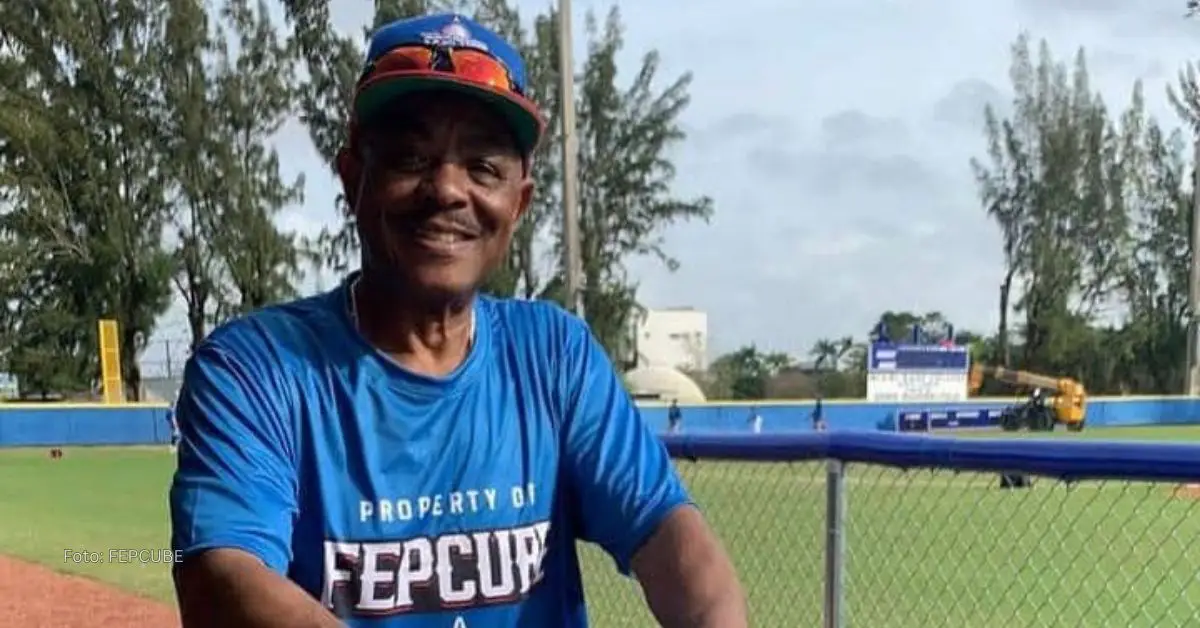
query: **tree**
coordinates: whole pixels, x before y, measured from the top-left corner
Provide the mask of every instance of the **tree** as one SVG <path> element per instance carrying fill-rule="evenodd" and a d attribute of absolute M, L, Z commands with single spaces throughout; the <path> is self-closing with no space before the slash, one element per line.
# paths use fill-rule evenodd
<path fill-rule="evenodd" d="M 1165 394 L 1178 391 L 1184 384 L 1188 323 L 1192 315 L 1188 300 L 1190 278 L 1192 194 L 1185 156 L 1185 142 L 1180 132 L 1164 133 L 1156 121 L 1151 120 L 1140 140 L 1146 163 L 1144 184 L 1131 206 L 1134 243 L 1121 294 L 1129 309 L 1123 334 L 1107 343 L 1109 356 L 1119 346 L 1126 364 L 1113 367 L 1119 371 L 1113 374 L 1141 392 Z"/>
<path fill-rule="evenodd" d="M 277 36 L 264 0 L 253 10 L 246 0 L 227 0 L 221 15 L 229 22 L 237 39 L 237 56 L 233 54 L 223 32 L 218 31 L 214 108 L 219 112 L 217 128 L 221 130 L 222 199 L 221 224 L 210 236 L 224 264 L 221 301 L 222 318 L 238 315 L 296 295 L 294 282 L 300 279 L 300 261 L 293 235 L 280 232 L 273 221 L 281 209 L 303 199 L 304 176 L 289 184 L 281 180 L 278 155 L 267 144 L 291 114 L 295 91 L 292 53 Z"/>
<path fill-rule="evenodd" d="M 711 198 L 679 199 L 670 193 L 675 171 L 668 152 L 686 138 L 677 120 L 689 102 L 690 73 L 681 76 L 660 92 L 655 89 L 659 63 L 657 52 L 646 53 L 628 89 L 617 88 L 617 56 L 623 48 L 623 29 L 617 8 L 612 8 L 602 30 L 592 13 L 585 22 L 590 50 L 582 73 L 579 104 L 581 251 L 584 285 L 583 308 L 594 333 L 615 358 L 628 354 L 626 330 L 637 307 L 635 282 L 626 274 L 625 264 L 631 256 L 646 255 L 656 258 L 673 270 L 679 263 L 666 252 L 661 230 L 672 223 L 699 219 L 707 222 L 713 211 Z"/>
<path fill-rule="evenodd" d="M 1125 208 L 1125 179 L 1131 165 L 1123 149 L 1129 145 L 1109 119 L 1102 98 L 1091 89 L 1084 50 L 1077 51 L 1072 71 L 1054 59 L 1043 40 L 1035 63 L 1025 34 L 1014 43 L 1011 77 L 1015 94 L 1012 118 L 1001 120 L 990 106 L 985 112 L 990 164 L 971 160 L 983 204 L 1002 229 L 1007 269 L 1000 291 L 1000 343 L 1007 360 L 1009 299 L 1014 280 L 1020 280 L 1024 289 L 1015 307 L 1023 315 L 1023 363 L 1060 369 L 1064 366 L 1056 357 L 1071 337 L 1087 327 L 1103 299 L 1120 280 L 1128 238 L 1128 219 Z M 1135 89 L 1133 109 L 1140 107 L 1140 93 Z"/>
<path fill-rule="evenodd" d="M 173 283 L 184 304 L 193 349 L 204 339 L 210 323 L 215 322 L 217 303 L 220 294 L 219 275 L 219 257 L 212 243 L 213 235 L 223 228 L 220 213 L 223 183 L 219 174 L 219 158 L 222 148 L 212 132 L 216 126 L 215 119 L 220 113 L 210 88 L 210 71 L 206 59 L 213 47 L 209 35 L 209 20 L 203 6 L 193 2 L 173 3 L 166 34 L 175 44 L 165 59 L 164 95 L 173 115 L 167 117 L 169 149 L 174 158 L 164 164 L 173 184 L 173 210 L 169 227 L 177 241 L 174 253 L 175 268 Z"/>
<path fill-rule="evenodd" d="M 821 339 L 815 343 L 809 353 L 810 357 L 814 358 L 814 370 L 820 371 L 825 366 L 832 364 L 836 371 L 839 354 L 839 346 L 837 342 L 831 339 Z"/>
<path fill-rule="evenodd" d="M 171 44 L 163 35 L 171 5 L 143 0 L 77 4 L 71 3 L 4 3 L 0 10 L 0 40 L 5 48 L 0 60 L 0 137 L 4 145 L 0 184 L 7 208 L 0 222 L 4 241 L 17 241 L 23 254 L 36 261 L 22 270 L 29 274 L 6 279 L 17 298 L 9 328 L 14 341 L 8 361 L 27 388 L 88 388 L 97 377 L 96 319 L 110 317 L 120 321 L 123 370 L 135 400 L 141 384 L 137 356 L 169 300 L 172 259 L 160 240 L 168 215 L 161 147 L 163 120 L 161 65 Z"/>
<path fill-rule="evenodd" d="M 709 369 L 715 380 L 713 391 L 718 398 L 743 399 L 761 399 L 766 396 L 768 381 L 791 363 L 790 358 L 784 354 L 760 352 L 753 344 L 719 357 L 713 362 Z"/>
<path fill-rule="evenodd" d="M 170 22 L 168 36 L 174 42 L 166 84 L 167 101 L 173 112 L 168 136 L 174 157 L 167 165 L 176 191 L 172 224 L 177 243 L 175 285 L 186 306 L 193 347 L 205 337 L 209 325 L 295 295 L 294 282 L 300 278 L 299 253 L 292 235 L 280 233 L 273 220 L 282 207 L 302 199 L 303 177 L 289 184 L 281 181 L 278 157 L 267 143 L 292 112 L 295 89 L 292 54 L 277 35 L 264 2 L 254 7 L 246 0 L 226 0 L 211 19 L 197 3 L 180 2 Z"/>

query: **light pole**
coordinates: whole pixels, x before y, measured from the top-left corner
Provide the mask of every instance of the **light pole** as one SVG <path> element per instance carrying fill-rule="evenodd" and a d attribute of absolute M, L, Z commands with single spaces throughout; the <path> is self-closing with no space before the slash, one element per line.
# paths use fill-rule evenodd
<path fill-rule="evenodd" d="M 571 14 L 571 0 L 559 0 L 559 38 L 560 58 L 559 62 L 560 76 L 562 140 L 562 200 L 563 204 L 562 227 L 564 266 L 568 308 L 577 315 L 583 317 L 582 288 L 582 270 L 578 199 L 578 180 L 576 120 L 575 109 Z"/>

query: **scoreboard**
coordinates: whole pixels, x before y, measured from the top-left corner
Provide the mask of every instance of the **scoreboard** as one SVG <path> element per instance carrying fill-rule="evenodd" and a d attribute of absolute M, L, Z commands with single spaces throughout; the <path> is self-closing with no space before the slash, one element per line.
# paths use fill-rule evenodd
<path fill-rule="evenodd" d="M 968 400 L 968 384 L 970 364 L 968 348 L 964 346 L 950 345 L 897 344 L 889 342 L 876 342 L 870 346 L 868 360 L 867 395 L 868 401 L 904 403 L 913 402 L 959 402 Z"/>

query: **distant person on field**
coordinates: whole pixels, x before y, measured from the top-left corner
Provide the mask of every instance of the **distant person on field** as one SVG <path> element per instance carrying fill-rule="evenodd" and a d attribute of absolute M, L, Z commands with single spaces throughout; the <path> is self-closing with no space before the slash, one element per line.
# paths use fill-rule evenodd
<path fill-rule="evenodd" d="M 679 408 L 677 400 L 672 400 L 668 413 L 668 432 L 672 434 L 677 434 L 681 432 L 682 428 L 683 417 L 681 409 Z"/>
<path fill-rule="evenodd" d="M 822 399 L 819 395 L 815 401 L 814 408 L 811 415 L 812 427 L 814 431 L 825 431 L 827 427 L 824 416 L 823 409 L 823 403 Z"/>
<path fill-rule="evenodd" d="M 762 430 L 763 418 L 756 407 L 751 406 L 748 419 L 748 423 L 752 432 L 756 434 L 760 434 Z"/>
<path fill-rule="evenodd" d="M 509 252 L 514 233 L 536 194 L 532 165 L 546 125 L 539 104 L 529 99 L 521 52 L 503 38 L 466 16 L 449 14 L 400 19 L 373 32 L 348 112 L 352 116 L 334 164 L 360 244 L 359 266 L 328 291 L 250 312 L 211 331 L 187 362 L 177 411 L 182 435 L 170 496 L 174 582 L 183 628 L 585 628 L 588 624 L 577 543 L 595 544 L 611 559 L 605 564 L 637 580 L 651 613 L 666 627 L 747 628 L 745 597 L 728 555 L 688 493 L 658 433 L 645 421 L 609 357 L 584 320 L 549 302 L 495 297 L 481 290 Z"/>

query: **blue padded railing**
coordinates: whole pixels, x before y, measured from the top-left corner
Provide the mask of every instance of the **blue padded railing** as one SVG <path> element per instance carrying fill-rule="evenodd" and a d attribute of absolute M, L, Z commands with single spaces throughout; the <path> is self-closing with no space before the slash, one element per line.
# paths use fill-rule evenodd
<path fill-rule="evenodd" d="M 1161 482 L 1200 482 L 1200 444 L 1090 440 L 961 438 L 876 432 L 835 431 L 820 433 L 802 433 L 782 435 L 684 434 L 664 435 L 663 440 L 673 457 L 689 459 L 710 459 L 773 462 L 812 461 L 830 459 L 853 463 L 866 463 L 903 469 L 923 468 L 962 471 L 1020 473 L 1064 480 L 1115 479 Z"/>

